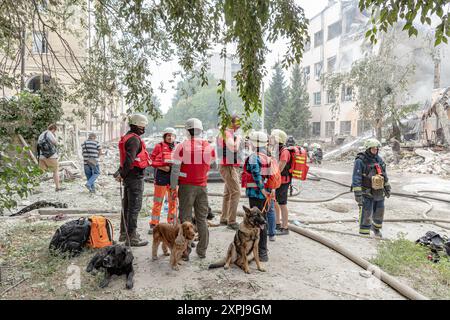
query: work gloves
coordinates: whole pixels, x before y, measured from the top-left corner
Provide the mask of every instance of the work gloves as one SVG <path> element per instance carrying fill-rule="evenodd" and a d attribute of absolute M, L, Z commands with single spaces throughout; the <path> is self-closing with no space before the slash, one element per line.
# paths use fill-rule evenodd
<path fill-rule="evenodd" d="M 389 198 L 391 194 L 391 186 L 389 185 L 385 185 L 384 187 L 385 195 L 388 199 Z"/>
<path fill-rule="evenodd" d="M 357 191 L 355 192 L 354 193 L 356 203 L 357 201 L 358 206 L 362 206 L 363 202 L 362 193 L 363 192 Z"/>

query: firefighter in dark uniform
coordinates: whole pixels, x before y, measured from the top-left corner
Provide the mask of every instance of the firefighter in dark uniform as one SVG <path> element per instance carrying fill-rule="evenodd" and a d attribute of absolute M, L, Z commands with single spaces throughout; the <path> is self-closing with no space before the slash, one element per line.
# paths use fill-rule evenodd
<path fill-rule="evenodd" d="M 360 226 L 359 233 L 363 235 L 370 235 L 370 229 L 376 237 L 382 238 L 381 230 L 384 216 L 385 206 L 384 201 L 385 197 L 389 198 L 391 189 L 386 171 L 386 166 L 383 160 L 378 154 L 381 143 L 377 140 L 372 138 L 365 141 L 364 147 L 365 151 L 358 154 L 355 160 L 352 181 L 352 190 L 354 193 L 356 202 L 358 203 L 360 212 L 359 217 L 359 222 Z"/>

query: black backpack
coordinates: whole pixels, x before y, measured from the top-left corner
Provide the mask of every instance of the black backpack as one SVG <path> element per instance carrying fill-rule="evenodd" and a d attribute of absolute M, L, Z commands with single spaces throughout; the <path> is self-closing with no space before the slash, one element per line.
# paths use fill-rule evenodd
<path fill-rule="evenodd" d="M 49 249 L 53 253 L 63 253 L 68 252 L 70 256 L 75 256 L 80 254 L 88 239 L 90 234 L 90 228 L 91 224 L 88 218 L 80 218 L 79 219 L 67 222 L 58 228 L 53 237 L 50 243 Z"/>
<path fill-rule="evenodd" d="M 47 138 L 48 130 L 44 135 L 44 139 L 39 142 L 38 143 L 38 151 L 39 155 L 43 155 L 44 157 L 49 158 L 56 153 L 56 148 Z"/>

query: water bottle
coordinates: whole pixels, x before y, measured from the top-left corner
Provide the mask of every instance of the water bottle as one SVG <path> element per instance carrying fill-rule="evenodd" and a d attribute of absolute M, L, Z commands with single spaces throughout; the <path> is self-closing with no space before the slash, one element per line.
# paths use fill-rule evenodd
<path fill-rule="evenodd" d="M 164 199 L 163 211 L 163 215 L 166 216 L 168 215 L 168 201 L 166 196 Z"/>

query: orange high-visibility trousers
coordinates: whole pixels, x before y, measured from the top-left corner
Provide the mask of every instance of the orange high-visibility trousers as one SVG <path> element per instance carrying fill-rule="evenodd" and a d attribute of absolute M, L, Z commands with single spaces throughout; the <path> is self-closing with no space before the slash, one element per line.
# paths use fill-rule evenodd
<path fill-rule="evenodd" d="M 169 206 L 168 211 L 167 223 L 173 223 L 175 218 L 176 212 L 176 199 L 172 200 L 170 196 L 170 185 L 163 186 L 154 184 L 154 193 L 152 213 L 150 224 L 155 225 L 159 224 L 160 220 L 161 211 L 165 196 L 167 194 Z"/>

